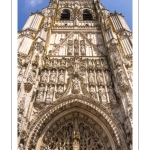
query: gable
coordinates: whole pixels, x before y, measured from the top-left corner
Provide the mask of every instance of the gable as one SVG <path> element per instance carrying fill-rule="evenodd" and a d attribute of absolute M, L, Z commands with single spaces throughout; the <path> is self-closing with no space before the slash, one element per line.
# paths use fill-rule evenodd
<path fill-rule="evenodd" d="M 80 32 L 77 33 L 71 32 L 68 35 L 64 34 L 52 34 L 50 41 L 50 44 L 47 50 L 47 52 L 51 55 L 56 56 L 54 55 L 67 56 L 104 56 L 104 47 L 102 43 L 98 38 L 92 39 Z"/>

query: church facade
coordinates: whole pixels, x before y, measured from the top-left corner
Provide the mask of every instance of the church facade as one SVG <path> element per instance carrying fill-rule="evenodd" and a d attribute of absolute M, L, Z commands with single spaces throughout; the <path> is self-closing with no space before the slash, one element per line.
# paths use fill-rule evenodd
<path fill-rule="evenodd" d="M 18 32 L 18 150 L 132 150 L 132 34 L 125 20 L 123 15 L 116 12 L 112 13 L 107 10 L 98 0 L 51 0 L 48 6 L 40 12 L 31 13 L 22 30 Z"/>

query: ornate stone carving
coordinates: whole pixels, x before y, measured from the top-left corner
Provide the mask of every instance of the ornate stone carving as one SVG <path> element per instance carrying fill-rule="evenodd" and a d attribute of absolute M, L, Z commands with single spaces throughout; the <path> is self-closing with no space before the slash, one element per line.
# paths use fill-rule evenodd
<path fill-rule="evenodd" d="M 49 82 L 51 83 L 55 83 L 56 78 L 56 74 L 57 74 L 55 70 L 51 70 L 53 71 L 51 72 Z"/>
<path fill-rule="evenodd" d="M 128 88 L 128 87 L 125 77 L 124 73 L 121 67 L 118 67 L 117 74 L 116 75 L 117 81 L 119 86 L 122 91 L 126 91 Z"/>
<path fill-rule="evenodd" d="M 47 70 L 43 70 L 41 74 L 41 78 L 40 82 L 47 83 L 48 77 L 48 75 Z"/>
<path fill-rule="evenodd" d="M 104 83 L 103 79 L 103 75 L 102 72 L 98 71 L 97 74 L 97 84 L 99 85 L 103 85 Z"/>
<path fill-rule="evenodd" d="M 25 76 L 26 67 L 22 67 L 19 73 L 18 77 L 18 81 L 20 81 L 21 82 L 23 78 L 24 74 Z"/>
<path fill-rule="evenodd" d="M 62 97 L 64 90 L 64 89 L 63 85 L 58 85 L 56 94 L 55 95 L 56 99 L 60 98 L 61 95 Z"/>
<path fill-rule="evenodd" d="M 54 86 L 52 85 L 50 85 L 47 90 L 46 103 L 52 103 L 53 101 L 54 90 Z"/>
<path fill-rule="evenodd" d="M 80 92 L 80 82 L 78 78 L 76 76 L 72 83 L 72 93 L 75 94 L 79 94 Z"/>
<path fill-rule="evenodd" d="M 89 85 L 95 85 L 95 79 L 94 74 L 90 69 L 88 76 Z"/>
<path fill-rule="evenodd" d="M 36 72 L 35 70 L 30 70 L 30 71 L 27 78 L 27 82 L 31 84 L 33 84 L 35 80 Z"/>
<path fill-rule="evenodd" d="M 49 130 L 46 134 L 43 139 L 43 143 L 40 149 L 41 150 L 45 150 L 49 149 L 49 150 L 53 149 L 58 150 L 58 149 L 63 150 L 69 149 L 75 150 L 94 149 L 100 149 L 105 150 L 107 149 L 103 139 L 102 138 L 95 130 L 83 121 L 80 120 L 76 118 L 74 120 L 70 120 L 65 123 L 60 125 L 59 129 L 56 130 L 54 134 L 54 131 L 50 129 Z"/>
<path fill-rule="evenodd" d="M 65 83 L 65 79 L 63 70 L 61 70 L 58 76 L 58 83 L 56 84 L 64 84 Z"/>
<path fill-rule="evenodd" d="M 72 40 L 68 40 L 68 44 L 67 55 L 72 55 L 73 43 L 73 41 Z"/>
<path fill-rule="evenodd" d="M 40 84 L 39 88 L 38 88 L 36 100 L 38 102 L 42 102 L 43 100 L 45 88 L 44 84 Z"/>
<path fill-rule="evenodd" d="M 80 49 L 81 55 L 84 55 L 82 56 L 86 55 L 85 45 L 85 41 L 84 40 L 80 40 Z"/>
<path fill-rule="evenodd" d="M 94 86 L 90 86 L 89 89 L 89 93 L 90 93 L 92 97 L 96 99 L 97 98 L 95 88 Z"/>
<path fill-rule="evenodd" d="M 99 91 L 99 96 L 102 103 L 106 103 L 107 101 L 107 99 L 105 89 L 103 86 L 99 86 L 98 93 Z"/>
<path fill-rule="evenodd" d="M 109 85 L 111 84 L 111 79 L 110 72 L 106 70 L 105 72 L 105 76 L 106 84 Z"/>
<path fill-rule="evenodd" d="M 74 41 L 74 55 L 77 56 L 79 55 L 79 42 L 76 38 Z"/>
<path fill-rule="evenodd" d="M 111 85 L 110 85 L 108 89 L 108 93 L 110 102 L 115 103 L 116 103 L 116 95 L 115 97 L 114 91 Z"/>
<path fill-rule="evenodd" d="M 34 46 L 39 53 L 42 53 L 44 50 L 43 41 L 39 42 L 35 42 L 34 45 Z"/>

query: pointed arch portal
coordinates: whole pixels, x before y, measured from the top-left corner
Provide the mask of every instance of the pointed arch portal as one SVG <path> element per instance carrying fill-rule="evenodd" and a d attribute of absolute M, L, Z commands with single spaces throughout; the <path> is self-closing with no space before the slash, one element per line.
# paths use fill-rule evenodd
<path fill-rule="evenodd" d="M 126 149 L 127 149 L 123 136 L 123 132 L 121 126 L 119 126 L 117 120 L 111 116 L 109 112 L 102 106 L 97 106 L 93 103 L 84 100 L 78 99 L 71 99 L 69 100 L 64 100 L 55 105 L 50 108 L 50 106 L 46 108 L 41 112 L 37 118 L 33 120 L 29 128 L 28 133 L 29 138 L 26 144 L 26 148 L 30 149 L 41 150 L 120 150 L 120 145 Z"/>

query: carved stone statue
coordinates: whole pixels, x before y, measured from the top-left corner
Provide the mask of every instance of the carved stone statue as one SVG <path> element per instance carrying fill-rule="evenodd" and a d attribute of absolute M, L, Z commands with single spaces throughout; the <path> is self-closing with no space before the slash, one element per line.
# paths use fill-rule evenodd
<path fill-rule="evenodd" d="M 62 97 L 62 95 L 64 91 L 64 89 L 63 85 L 58 85 L 56 94 L 55 95 L 56 98 L 59 98 L 61 95 Z"/>
<path fill-rule="evenodd" d="M 64 86 L 60 85 L 58 87 L 58 93 L 63 93 L 63 87 Z"/>
<path fill-rule="evenodd" d="M 65 59 L 62 59 L 61 62 L 61 66 L 65 66 L 66 62 Z"/>
<path fill-rule="evenodd" d="M 56 72 L 53 70 L 50 76 L 50 82 L 55 83 L 56 76 Z"/>
<path fill-rule="evenodd" d="M 100 86 L 98 92 L 99 90 L 99 94 L 101 101 L 102 102 L 106 102 L 107 101 L 106 97 L 106 93 L 104 88 L 102 87 L 104 86 Z"/>
<path fill-rule="evenodd" d="M 97 81 L 98 85 L 103 85 L 103 76 L 101 72 L 99 71 L 98 70 L 97 77 Z"/>
<path fill-rule="evenodd" d="M 80 82 L 77 78 L 76 76 L 75 79 L 73 82 L 73 86 L 72 93 L 77 94 L 80 92 Z"/>
<path fill-rule="evenodd" d="M 84 46 L 80 46 L 80 50 L 82 55 L 85 55 L 85 47 Z"/>
<path fill-rule="evenodd" d="M 67 53 L 68 55 L 72 55 L 72 46 L 68 46 Z"/>
<path fill-rule="evenodd" d="M 90 70 L 88 78 L 89 82 L 89 85 L 94 85 L 95 84 L 94 73 Z"/>
<path fill-rule="evenodd" d="M 42 82 L 46 83 L 48 78 L 47 71 L 45 69 L 44 71 L 41 75 L 41 82 Z"/>
<path fill-rule="evenodd" d="M 57 67 L 57 63 L 58 64 L 56 59 L 54 59 L 53 63 L 53 67 Z"/>
<path fill-rule="evenodd" d="M 53 98 L 54 90 L 54 88 L 51 84 L 47 91 L 46 102 L 52 102 Z"/>
<path fill-rule="evenodd" d="M 61 71 L 58 77 L 58 83 L 60 84 L 64 84 L 64 74 L 62 70 Z"/>
<path fill-rule="evenodd" d="M 92 96 L 92 97 L 96 98 L 96 94 L 95 87 L 94 86 L 90 86 L 89 89 L 89 91 Z"/>
<path fill-rule="evenodd" d="M 74 40 L 74 54 L 77 55 L 78 55 L 79 51 L 79 44 L 78 40 Z"/>

